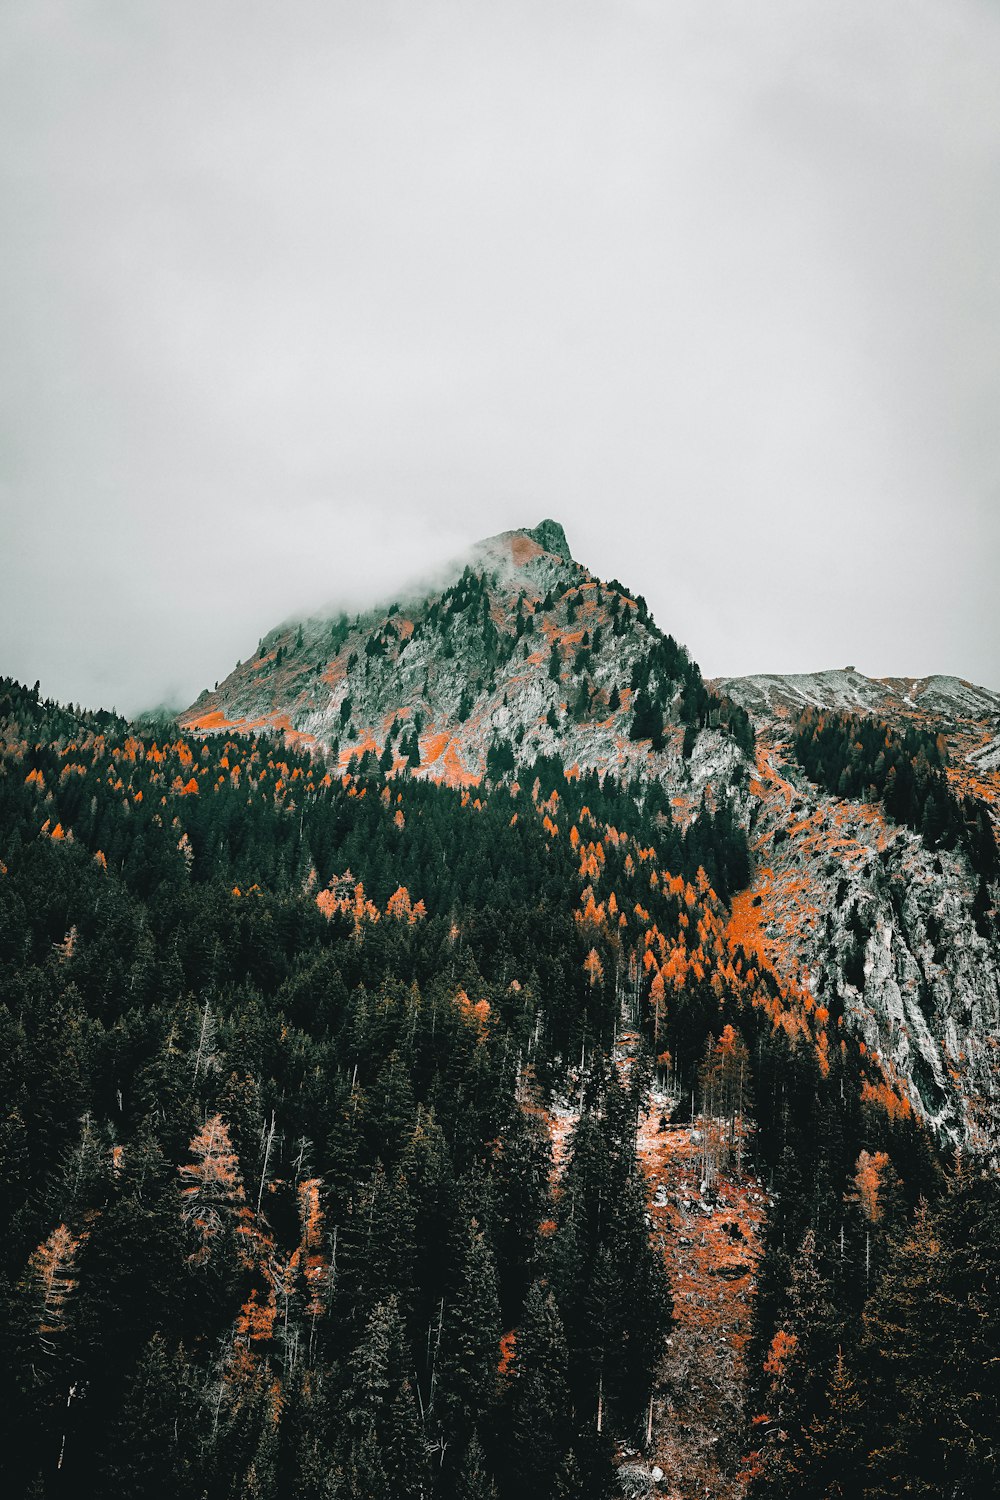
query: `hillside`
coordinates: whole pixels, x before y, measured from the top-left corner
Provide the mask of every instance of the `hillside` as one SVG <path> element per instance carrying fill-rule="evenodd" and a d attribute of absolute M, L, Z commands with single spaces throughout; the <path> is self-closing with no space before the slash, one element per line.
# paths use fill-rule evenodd
<path fill-rule="evenodd" d="M 776 964 L 801 970 L 818 1003 L 843 1009 L 852 1032 L 891 1066 L 915 1108 L 951 1139 L 996 1154 L 996 1117 L 1000 1102 L 1000 962 L 995 915 L 997 866 L 980 873 L 966 841 L 946 838 L 944 827 L 893 817 L 875 793 L 844 796 L 845 782 L 817 784 L 795 753 L 796 735 L 802 724 L 847 714 L 853 739 L 866 718 L 881 726 L 879 733 L 923 737 L 933 756 L 938 755 L 953 800 L 970 798 L 995 839 L 1000 817 L 1000 695 L 951 677 L 873 680 L 849 669 L 806 675 L 728 679 L 713 685 L 751 711 L 759 734 L 751 838 L 757 871 L 739 908 Z"/>
<path fill-rule="evenodd" d="M 1000 1182 L 996 1173 L 998 896 L 994 696 L 949 679 L 875 685 L 853 672 L 711 684 L 636 595 L 573 562 L 562 528 L 552 521 L 483 542 L 435 584 L 368 614 L 288 622 L 176 724 L 140 724 L 55 703 L 0 679 L 0 1228 L 0 1462 L 9 1494 L 227 1500 L 609 1500 L 615 1496 L 734 1500 L 975 1496 L 998 1489 Z"/>
<path fill-rule="evenodd" d="M 978 887 L 960 851 L 943 853 L 860 805 L 838 806 L 789 760 L 787 730 L 809 708 L 873 715 L 946 739 L 950 782 L 995 812 L 1000 808 L 1000 695 L 951 677 L 871 680 L 852 668 L 789 676 L 762 676 L 705 683 L 685 650 L 658 629 L 644 603 L 616 581 L 603 582 L 572 557 L 563 526 L 552 520 L 486 540 L 446 570 L 440 583 L 366 614 L 289 622 L 265 636 L 255 654 L 189 710 L 181 722 L 192 732 L 275 730 L 289 742 L 321 751 L 341 770 L 368 754 L 385 770 L 469 788 L 543 756 L 576 770 L 658 782 L 679 825 L 720 801 L 752 835 L 757 874 L 746 906 L 778 972 L 838 1014 L 872 1054 L 887 1061 L 913 1107 L 950 1138 L 983 1147 L 989 1143 L 989 1113 L 1000 1094 L 1000 973 L 991 934 L 978 929 L 973 908 Z M 749 715 L 760 730 L 755 761 Z"/>

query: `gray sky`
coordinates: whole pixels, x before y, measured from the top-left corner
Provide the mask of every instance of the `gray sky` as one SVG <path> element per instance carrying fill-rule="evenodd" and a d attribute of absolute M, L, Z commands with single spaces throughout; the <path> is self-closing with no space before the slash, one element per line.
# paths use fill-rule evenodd
<path fill-rule="evenodd" d="M 136 709 L 166 697 L 185 703 L 255 648 L 258 636 L 287 615 L 382 594 L 482 535 L 556 516 L 579 559 L 645 594 L 660 624 L 686 642 L 708 675 L 855 665 L 871 674 L 953 672 L 1000 688 L 1000 10 L 993 0 L 527 0 L 318 0 L 145 0 L 3 0 L 0 24 L 0 668 L 63 698 Z"/>

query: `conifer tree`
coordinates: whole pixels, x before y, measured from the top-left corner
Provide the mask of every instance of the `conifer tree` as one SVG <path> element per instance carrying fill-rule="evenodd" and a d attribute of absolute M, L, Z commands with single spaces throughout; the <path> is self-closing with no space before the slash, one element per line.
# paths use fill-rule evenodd
<path fill-rule="evenodd" d="M 205 1437 L 203 1409 L 181 1350 L 171 1350 L 161 1334 L 153 1335 L 132 1373 L 119 1413 L 109 1426 L 104 1453 L 95 1457 L 100 1474 L 99 1493 L 135 1496 L 137 1500 L 155 1500 L 167 1494 L 182 1500 L 202 1493 L 199 1471 L 202 1466 L 200 1446 Z"/>
<path fill-rule="evenodd" d="M 485 1233 L 475 1218 L 465 1222 L 453 1288 L 443 1310 L 440 1345 L 435 1364 L 432 1410 L 443 1441 L 463 1448 L 482 1421 L 491 1418 L 497 1399 L 497 1369 L 501 1333 L 495 1261 Z"/>
<path fill-rule="evenodd" d="M 390 1493 L 408 1500 L 418 1500 L 427 1493 L 429 1478 L 426 1448 L 411 1380 L 403 1330 L 396 1299 L 391 1297 L 372 1311 L 362 1341 L 351 1358 L 345 1437 L 345 1464 L 357 1497 Z"/>
<path fill-rule="evenodd" d="M 552 1292 L 536 1281 L 529 1288 L 517 1337 L 510 1417 L 511 1446 L 510 1451 L 511 1492 L 531 1500 L 545 1500 L 556 1491 L 572 1440 L 568 1377 L 568 1352 L 561 1318 Z"/>
<path fill-rule="evenodd" d="M 454 1487 L 455 1500 L 497 1500 L 497 1488 L 478 1435 L 474 1432 L 463 1456 L 460 1468 L 456 1476 Z"/>

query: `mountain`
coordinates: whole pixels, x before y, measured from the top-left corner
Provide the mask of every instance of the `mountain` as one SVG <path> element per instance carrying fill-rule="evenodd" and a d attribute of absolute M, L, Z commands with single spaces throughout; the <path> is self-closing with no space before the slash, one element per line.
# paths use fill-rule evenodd
<path fill-rule="evenodd" d="M 644 602 L 616 581 L 605 583 L 573 559 L 561 524 L 548 519 L 533 528 L 509 532 L 481 542 L 447 570 L 440 584 L 365 614 L 289 622 L 265 635 L 256 652 L 182 716 L 182 726 L 195 732 L 274 729 L 335 754 L 342 769 L 354 755 L 391 753 L 393 766 L 455 785 L 473 785 L 486 771 L 490 751 L 500 745 L 521 766 L 540 756 L 558 755 L 566 765 L 622 777 L 655 777 L 670 787 L 679 807 L 695 806 L 712 783 L 745 798 L 750 740 L 746 715 L 708 691 L 686 651 L 656 627 Z"/>
<path fill-rule="evenodd" d="M 957 678 L 939 675 L 922 678 L 868 678 L 851 667 L 808 674 L 762 675 L 718 680 L 717 688 L 731 693 L 750 710 L 764 715 L 796 712 L 807 706 L 904 715 L 916 719 L 924 715 L 956 722 L 976 722 L 1000 719 L 1000 694 Z"/>
<path fill-rule="evenodd" d="M 721 1500 L 1000 1494 L 999 1294 L 997 696 L 952 678 L 875 682 L 852 671 L 711 682 L 629 589 L 576 563 L 558 523 L 482 541 L 437 579 L 378 609 L 283 624 L 178 723 L 71 710 L 0 678 L 0 1466 L 10 1495 L 286 1500 L 578 1500 L 711 1494 Z"/>

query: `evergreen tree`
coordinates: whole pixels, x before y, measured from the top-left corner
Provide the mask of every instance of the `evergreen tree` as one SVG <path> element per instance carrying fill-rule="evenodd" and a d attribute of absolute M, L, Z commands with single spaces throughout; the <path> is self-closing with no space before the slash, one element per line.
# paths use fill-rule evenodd
<path fill-rule="evenodd" d="M 161 1334 L 154 1334 L 131 1374 L 118 1416 L 109 1425 L 105 1453 L 96 1458 L 101 1477 L 96 1486 L 97 1493 L 109 1497 L 126 1495 L 151 1500 L 168 1494 L 180 1500 L 201 1495 L 201 1444 L 206 1440 L 204 1413 L 181 1350 L 170 1350 Z M 77 1474 L 80 1481 L 86 1483 L 86 1472 Z"/>
<path fill-rule="evenodd" d="M 444 1443 L 464 1447 L 480 1424 L 492 1415 L 497 1396 L 497 1371 L 501 1333 L 495 1262 L 491 1248 L 476 1219 L 464 1224 L 463 1238 L 452 1295 L 445 1303 L 436 1363 L 432 1409 Z"/>
<path fill-rule="evenodd" d="M 516 1360 L 510 1407 L 510 1492 L 530 1500 L 546 1500 L 555 1493 L 568 1456 L 572 1438 L 568 1376 L 568 1353 L 561 1319 L 553 1293 L 535 1281 L 528 1291 L 516 1345 Z"/>
<path fill-rule="evenodd" d="M 429 1475 L 427 1452 L 408 1366 L 404 1335 L 395 1298 L 391 1297 L 372 1311 L 363 1339 L 351 1358 L 346 1417 L 344 1462 L 353 1494 L 360 1498 L 386 1493 L 417 1500 L 427 1494 Z"/>

